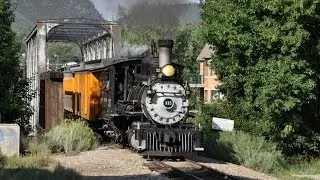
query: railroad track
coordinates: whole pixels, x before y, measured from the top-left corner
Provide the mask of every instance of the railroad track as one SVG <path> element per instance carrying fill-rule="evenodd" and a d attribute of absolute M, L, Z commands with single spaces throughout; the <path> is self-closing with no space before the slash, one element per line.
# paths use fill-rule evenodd
<path fill-rule="evenodd" d="M 155 171 L 171 179 L 175 179 L 194 180 L 204 180 L 223 179 L 229 179 L 233 180 L 238 178 L 231 176 L 215 170 L 208 167 L 192 161 L 190 160 L 179 162 L 177 162 L 163 161 L 154 160 L 147 163 L 144 165 L 149 168 L 151 171 Z"/>
<path fill-rule="evenodd" d="M 238 180 L 242 178 L 232 176 L 227 174 L 211 168 L 194 161 L 188 159 L 184 161 L 168 161 L 164 160 L 162 161 L 157 159 L 151 158 L 149 162 L 144 164 L 144 166 L 148 167 L 151 171 L 154 171 L 159 173 L 171 179 L 180 180 L 178 179 L 189 180 L 213 180 L 217 179 L 222 180 L 220 179 Z M 123 146 L 117 143 L 111 143 L 111 149 L 115 148 L 118 149 L 126 149 L 130 150 L 134 152 L 134 150 L 129 147 Z"/>

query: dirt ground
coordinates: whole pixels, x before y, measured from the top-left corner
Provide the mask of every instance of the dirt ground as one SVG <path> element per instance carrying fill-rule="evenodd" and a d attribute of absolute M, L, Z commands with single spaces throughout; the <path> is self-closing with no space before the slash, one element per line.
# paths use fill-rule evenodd
<path fill-rule="evenodd" d="M 121 149 L 113 145 L 109 146 L 107 145 L 96 150 L 80 153 L 79 155 L 71 156 L 60 155 L 58 156 L 54 156 L 54 159 L 58 161 L 62 167 L 73 169 L 86 179 L 143 179 L 158 180 L 167 179 L 166 177 L 162 176 L 156 172 L 153 172 L 143 165 L 149 162 L 137 154 L 127 149 Z M 217 163 L 213 160 L 207 159 L 199 159 L 203 165 L 209 166 L 220 171 L 225 172 L 232 175 L 240 176 L 245 178 L 256 179 L 273 179 L 265 174 L 258 173 L 247 168 L 235 165 L 228 163 Z"/>

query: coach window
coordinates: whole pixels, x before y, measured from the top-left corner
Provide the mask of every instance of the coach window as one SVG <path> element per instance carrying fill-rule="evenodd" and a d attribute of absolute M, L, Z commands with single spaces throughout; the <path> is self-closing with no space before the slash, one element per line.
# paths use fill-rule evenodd
<path fill-rule="evenodd" d="M 76 100 L 77 108 L 77 112 L 80 113 L 80 111 L 81 107 L 80 109 L 81 103 L 81 94 L 80 93 L 76 93 Z"/>
<path fill-rule="evenodd" d="M 148 75 L 146 76 L 150 75 L 151 68 L 150 70 L 149 65 L 145 65 L 145 75 Z"/>
<path fill-rule="evenodd" d="M 221 100 L 221 94 L 219 90 L 220 89 L 215 89 L 211 91 L 212 99 L 212 100 L 217 101 L 217 100 Z"/>
<path fill-rule="evenodd" d="M 136 74 L 141 74 L 141 66 L 140 65 L 136 67 Z"/>
<path fill-rule="evenodd" d="M 204 93 L 204 100 L 207 101 L 208 101 L 207 97 L 208 97 L 207 93 L 208 95 L 208 90 L 205 90 Z"/>
<path fill-rule="evenodd" d="M 102 78 L 101 76 L 102 82 L 101 81 L 102 85 L 101 83 L 102 86 L 104 91 L 109 91 L 110 84 L 109 77 L 109 73 L 110 72 L 106 71 L 102 73 Z"/>

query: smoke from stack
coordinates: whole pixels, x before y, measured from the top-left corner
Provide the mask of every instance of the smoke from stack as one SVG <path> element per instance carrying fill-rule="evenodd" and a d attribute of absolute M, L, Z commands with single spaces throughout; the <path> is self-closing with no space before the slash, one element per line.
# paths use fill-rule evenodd
<path fill-rule="evenodd" d="M 145 55 L 149 49 L 149 46 L 145 45 L 131 44 L 130 44 L 126 42 L 124 42 L 122 46 L 121 52 L 119 53 L 121 53 L 121 57 L 140 57 L 145 56 Z"/>
<path fill-rule="evenodd" d="M 102 14 L 105 19 L 110 20 L 115 20 L 117 15 L 117 10 L 119 6 L 119 5 L 123 7 L 128 8 L 132 7 L 133 5 L 142 4 L 177 4 L 192 3 L 199 2 L 199 0 L 91 0 L 92 2 L 96 7 L 98 11 Z"/>
<path fill-rule="evenodd" d="M 188 3 L 193 1 L 187 0 L 132 0 L 133 4 L 183 4 Z"/>

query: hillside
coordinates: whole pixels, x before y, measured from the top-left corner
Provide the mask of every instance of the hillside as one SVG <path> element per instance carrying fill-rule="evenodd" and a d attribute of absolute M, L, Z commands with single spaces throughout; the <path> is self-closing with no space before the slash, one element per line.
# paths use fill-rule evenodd
<path fill-rule="evenodd" d="M 29 32 L 33 27 L 35 22 L 40 19 L 45 19 L 68 18 L 79 18 L 100 19 L 101 16 L 94 6 L 90 0 L 66 0 L 68 1 L 62 0 L 12 0 L 14 9 L 15 9 L 16 20 L 13 25 L 13 29 L 19 33 L 17 34 L 25 34 Z"/>

